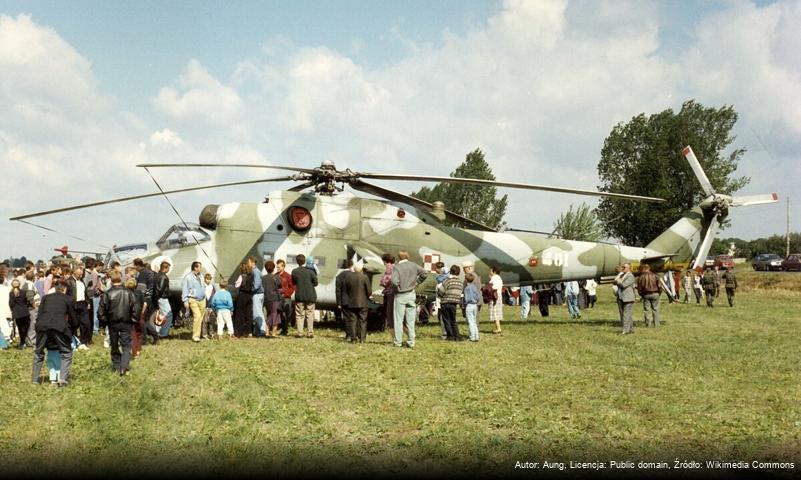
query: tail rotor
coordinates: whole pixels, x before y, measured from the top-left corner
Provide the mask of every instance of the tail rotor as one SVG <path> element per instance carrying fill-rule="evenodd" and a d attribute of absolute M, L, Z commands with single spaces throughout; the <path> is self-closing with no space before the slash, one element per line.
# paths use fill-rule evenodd
<path fill-rule="evenodd" d="M 705 235 L 695 254 L 695 261 L 693 265 L 693 270 L 702 267 L 711 247 L 713 241 L 719 229 L 720 224 L 728 214 L 728 208 L 733 207 L 757 205 L 778 202 L 777 193 L 734 197 L 716 193 L 704 171 L 690 146 L 686 146 L 682 152 L 689 163 L 700 184 L 702 189 L 708 196 L 701 204 L 702 210 L 707 214 L 711 214 L 711 219 Z"/>

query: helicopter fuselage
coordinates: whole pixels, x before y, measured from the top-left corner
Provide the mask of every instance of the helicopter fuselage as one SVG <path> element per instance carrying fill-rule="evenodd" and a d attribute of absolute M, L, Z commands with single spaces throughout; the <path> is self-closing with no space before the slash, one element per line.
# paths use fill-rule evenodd
<path fill-rule="evenodd" d="M 284 259 L 289 272 L 298 266 L 295 259 L 299 253 L 312 258 L 319 272 L 318 308 L 335 307 L 335 277 L 342 271 L 344 260 L 356 256 L 363 260 L 365 271 L 371 278 L 373 290 L 379 292 L 378 280 L 385 269 L 380 256 L 387 252 L 397 257 L 398 250 L 407 250 L 411 261 L 431 271 L 439 260 L 448 267 L 471 261 L 484 282 L 488 279 L 490 266 L 499 266 L 504 285 L 515 286 L 613 276 L 617 265 L 646 258 L 657 258 L 668 253 L 645 248 L 547 238 L 529 233 L 476 231 L 444 225 L 431 213 L 396 203 L 359 197 L 346 193 L 332 196 L 286 191 L 270 193 L 263 203 L 233 203 L 206 207 L 202 221 L 206 227 L 178 245 L 165 245 L 163 236 L 159 246 L 150 243 L 145 259 L 151 261 L 164 257 L 171 261 L 171 290 L 180 291 L 182 279 L 190 271 L 192 262 L 202 261 L 204 271 L 213 273 L 215 284 L 224 276 L 232 286 L 239 275 L 239 264 L 247 258 L 254 255 L 259 261 Z M 658 265 L 675 269 L 682 267 L 674 261 L 662 262 Z"/>

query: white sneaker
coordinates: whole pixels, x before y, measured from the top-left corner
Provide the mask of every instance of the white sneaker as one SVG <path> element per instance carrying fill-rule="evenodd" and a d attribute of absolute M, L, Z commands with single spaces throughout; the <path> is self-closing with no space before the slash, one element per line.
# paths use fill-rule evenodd
<path fill-rule="evenodd" d="M 80 350 L 89 350 L 89 347 L 87 345 L 83 344 L 82 344 L 78 346 L 79 351 Z"/>

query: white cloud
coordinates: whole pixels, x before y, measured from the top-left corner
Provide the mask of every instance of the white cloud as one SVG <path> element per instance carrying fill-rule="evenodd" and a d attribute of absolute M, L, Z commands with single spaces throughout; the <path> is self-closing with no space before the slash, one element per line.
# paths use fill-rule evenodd
<path fill-rule="evenodd" d="M 43 138 L 67 138 L 86 127 L 97 113 L 110 107 L 110 99 L 96 90 L 96 82 L 92 74 L 89 61 L 80 55 L 51 29 L 36 25 L 27 14 L 14 18 L 2 15 L 0 21 L 0 104 L 4 113 L 0 117 L 0 130 L 14 131 L 19 139 L 38 142 Z"/>
<path fill-rule="evenodd" d="M 175 118 L 193 120 L 200 120 L 213 124 L 224 124 L 237 118 L 242 108 L 242 101 L 237 92 L 232 88 L 224 85 L 210 74 L 197 60 L 191 60 L 187 66 L 186 71 L 178 78 L 178 87 L 163 87 L 153 101 L 156 107 L 170 116 Z"/>
<path fill-rule="evenodd" d="M 138 123 L 130 114 L 117 110 L 114 99 L 100 91 L 89 61 L 77 52 L 52 29 L 35 23 L 29 15 L 14 17 L 0 16 L 0 108 L 0 164 L 3 168 L 4 198 L 0 228 L 13 234 L 2 236 L 0 252 L 22 254 L 33 245 L 40 246 L 32 255 L 46 251 L 41 242 L 64 242 L 64 235 L 49 233 L 43 238 L 40 231 L 18 224 L 10 225 L 6 219 L 11 216 L 123 195 L 145 184 L 145 178 L 134 176 L 134 165 L 143 159 L 132 136 L 138 134 Z M 63 215 L 32 220 L 83 237 L 95 236 L 107 240 L 115 235 L 114 227 L 120 227 L 121 218 L 111 219 L 107 225 L 111 229 L 97 228 L 95 221 L 84 222 L 78 214 Z"/>
<path fill-rule="evenodd" d="M 150 144 L 155 146 L 159 145 L 176 146 L 180 146 L 183 142 L 179 135 L 175 132 L 166 128 L 160 131 L 154 133 L 150 137 Z"/>

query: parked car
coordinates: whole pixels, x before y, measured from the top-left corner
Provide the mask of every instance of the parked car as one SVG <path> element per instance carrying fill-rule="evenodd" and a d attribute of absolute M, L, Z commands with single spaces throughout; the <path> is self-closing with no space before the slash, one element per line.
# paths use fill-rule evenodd
<path fill-rule="evenodd" d="M 776 254 L 758 254 L 752 260 L 752 265 L 753 269 L 758 271 L 760 270 L 764 271 L 773 270 L 781 271 L 783 258 Z"/>
<path fill-rule="evenodd" d="M 734 267 L 734 261 L 731 255 L 717 255 L 714 260 L 713 265 L 718 267 L 721 269 L 728 269 Z"/>
<path fill-rule="evenodd" d="M 715 257 L 711 256 L 707 256 L 705 261 L 704 263 L 704 267 L 710 267 L 714 265 L 715 261 Z"/>
<path fill-rule="evenodd" d="M 801 254 L 792 254 L 788 255 L 786 259 L 782 263 L 782 269 L 785 271 L 793 270 L 797 270 L 801 271 Z"/>

